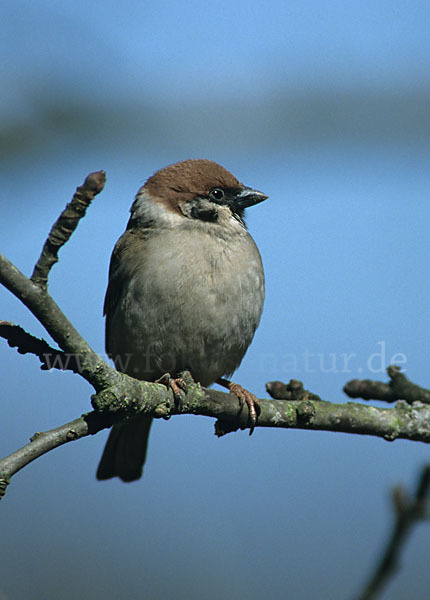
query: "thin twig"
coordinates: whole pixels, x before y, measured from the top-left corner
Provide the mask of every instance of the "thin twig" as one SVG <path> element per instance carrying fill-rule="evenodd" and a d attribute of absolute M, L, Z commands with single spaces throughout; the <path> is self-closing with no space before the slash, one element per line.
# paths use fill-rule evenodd
<path fill-rule="evenodd" d="M 84 216 L 89 205 L 96 195 L 102 191 L 106 180 L 106 175 L 104 171 L 99 171 L 89 174 L 86 178 L 83 184 L 77 188 L 72 200 L 67 205 L 53 226 L 44 245 L 40 256 L 35 266 L 31 279 L 34 283 L 46 289 L 47 285 L 49 272 L 52 267 L 58 260 L 58 253 L 61 247 L 67 242 L 79 223 L 79 220 Z"/>
<path fill-rule="evenodd" d="M 413 526 L 419 521 L 423 520 L 427 517 L 430 488 L 430 465 L 425 465 L 421 472 L 413 498 L 409 498 L 407 491 L 400 485 L 393 490 L 393 505 L 395 512 L 395 520 L 392 532 L 380 561 L 361 595 L 357 600 L 374 600 L 382 589 L 399 568 L 399 557 Z"/>
<path fill-rule="evenodd" d="M 389 383 L 370 380 L 352 380 L 346 383 L 343 389 L 346 394 L 352 398 L 360 398 L 366 400 L 380 400 L 391 403 L 400 399 L 404 400 L 410 404 L 417 401 L 430 404 L 430 390 L 421 387 L 411 382 L 401 370 L 398 366 L 392 365 L 387 367 L 387 372 L 390 378 Z"/>
<path fill-rule="evenodd" d="M 62 351 L 53 348 L 43 339 L 38 338 L 28 333 L 21 327 L 10 322 L 0 320 L 0 337 L 5 338 L 11 348 L 16 347 L 19 354 L 26 354 L 30 353 L 38 357 L 41 363 L 41 370 L 49 370 L 55 368 L 61 370 L 69 370 L 75 373 L 80 373 L 80 367 L 75 359 L 74 355 L 69 355 Z"/>
<path fill-rule="evenodd" d="M 109 427 L 113 424 L 106 420 L 106 416 L 93 412 L 81 417 L 49 431 L 35 433 L 32 437 L 29 443 L 4 458 L 0 462 L 0 499 L 4 496 L 7 486 L 10 482 L 11 477 L 28 464 L 51 450 L 64 444 L 98 432 L 104 428 Z"/>

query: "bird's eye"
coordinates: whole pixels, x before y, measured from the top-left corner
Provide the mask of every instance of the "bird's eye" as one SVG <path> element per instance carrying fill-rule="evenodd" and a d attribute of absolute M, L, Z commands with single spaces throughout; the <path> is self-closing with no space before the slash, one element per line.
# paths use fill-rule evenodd
<path fill-rule="evenodd" d="M 218 201 L 223 199 L 225 194 L 223 190 L 219 188 L 213 188 L 210 193 L 210 197 Z"/>

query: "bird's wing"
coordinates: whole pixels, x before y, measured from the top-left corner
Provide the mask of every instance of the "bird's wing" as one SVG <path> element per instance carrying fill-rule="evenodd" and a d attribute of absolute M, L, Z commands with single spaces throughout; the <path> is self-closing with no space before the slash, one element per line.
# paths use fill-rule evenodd
<path fill-rule="evenodd" d="M 110 330 L 111 332 L 111 320 L 116 309 L 124 292 L 126 287 L 132 279 L 134 270 L 137 264 L 136 257 L 129 257 L 128 254 L 138 252 L 140 258 L 143 262 L 145 254 L 144 250 L 145 246 L 145 240 L 150 233 L 146 228 L 134 228 L 132 229 L 127 229 L 117 242 L 112 253 L 109 270 L 109 280 L 104 302 L 103 314 L 106 316 L 105 327 L 105 345 L 106 351 L 109 355 L 111 351 Z"/>

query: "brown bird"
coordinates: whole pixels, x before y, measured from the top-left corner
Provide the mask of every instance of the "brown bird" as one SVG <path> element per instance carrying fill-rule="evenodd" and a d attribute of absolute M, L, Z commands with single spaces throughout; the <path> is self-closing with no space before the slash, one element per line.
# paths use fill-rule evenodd
<path fill-rule="evenodd" d="M 251 433 L 256 422 L 258 407 L 257 399 L 241 387 L 223 378 L 228 377 L 238 368 L 259 324 L 264 300 L 264 274 L 260 254 L 244 223 L 244 210 L 268 198 L 261 192 L 243 185 L 229 171 L 212 161 L 199 159 L 180 162 L 159 170 L 141 187 L 131 208 L 131 215 L 125 232 L 118 241 L 112 253 L 104 310 L 106 317 L 106 349 L 118 370 L 142 380 L 157 381 L 167 373 L 172 376 L 168 383 L 177 393 L 180 382 L 174 379 L 185 370 L 189 370 L 195 380 L 206 386 L 218 382 L 238 396 L 241 406 L 245 401 L 249 409 Z M 138 417 L 112 428 L 97 473 L 98 480 L 118 476 L 124 481 L 133 481 L 141 476 L 152 418 Z"/>

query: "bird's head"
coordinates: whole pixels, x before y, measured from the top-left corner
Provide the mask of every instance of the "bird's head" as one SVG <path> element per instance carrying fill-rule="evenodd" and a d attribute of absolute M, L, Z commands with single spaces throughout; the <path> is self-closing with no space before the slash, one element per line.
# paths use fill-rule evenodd
<path fill-rule="evenodd" d="M 245 209 L 267 199 L 268 195 L 244 185 L 226 169 L 213 161 L 202 159 L 189 159 L 163 168 L 150 177 L 140 189 L 131 209 L 130 226 L 144 225 L 172 226 L 183 223 L 183 219 L 192 219 L 212 223 L 222 224 L 234 220 L 244 226 L 243 218 Z"/>

